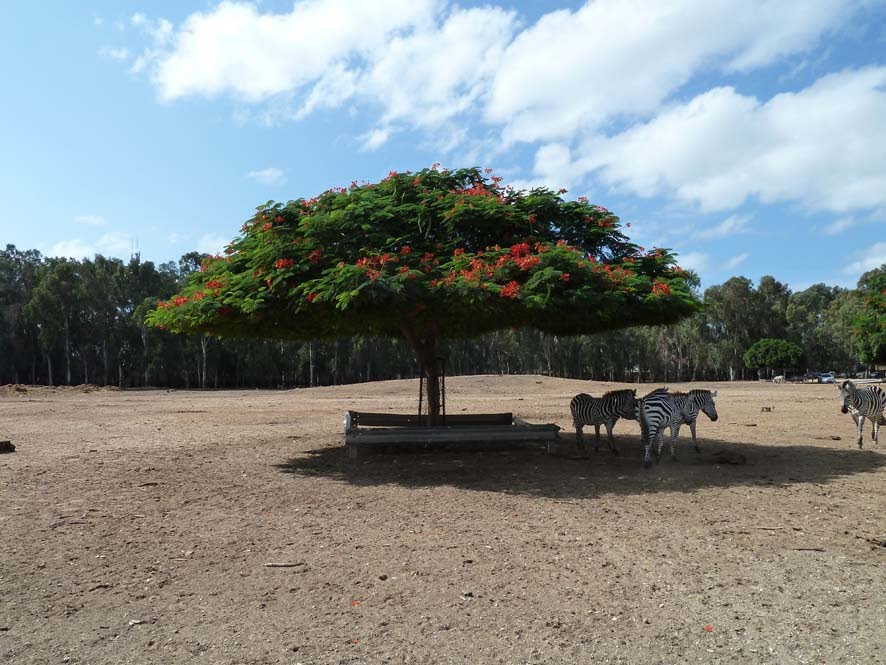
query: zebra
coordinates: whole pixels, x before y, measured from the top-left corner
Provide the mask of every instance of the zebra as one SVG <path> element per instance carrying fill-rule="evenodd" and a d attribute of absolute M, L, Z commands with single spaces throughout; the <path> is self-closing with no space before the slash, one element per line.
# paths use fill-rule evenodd
<path fill-rule="evenodd" d="M 658 388 L 637 401 L 636 416 L 640 423 L 642 437 L 644 444 L 644 457 L 643 464 L 645 468 L 650 468 L 652 461 L 652 449 L 654 442 L 658 442 L 656 453 L 656 462 L 659 461 L 663 441 L 664 429 L 670 426 L 673 452 L 675 441 L 676 424 L 680 422 L 682 417 L 681 412 L 678 408 L 674 397 L 667 392 L 667 388 Z"/>
<path fill-rule="evenodd" d="M 585 447 L 582 430 L 585 425 L 595 425 L 595 452 L 599 450 L 600 436 L 600 424 L 605 425 L 608 439 L 608 445 L 613 454 L 619 455 L 614 445 L 612 429 L 619 418 L 635 419 L 636 406 L 636 390 L 627 389 L 606 392 L 600 399 L 584 393 L 573 396 L 570 405 L 570 409 L 576 431 L 576 438 L 578 449 L 583 452 Z"/>
<path fill-rule="evenodd" d="M 676 458 L 674 445 L 679 435 L 680 428 L 684 423 L 690 426 L 694 449 L 697 454 L 701 452 L 697 442 L 696 433 L 696 423 L 699 413 L 703 412 L 713 422 L 718 420 L 718 416 L 713 398 L 717 396 L 717 392 L 704 389 L 693 389 L 686 393 L 678 392 L 670 393 L 673 397 L 681 417 L 676 423 L 671 425 L 672 446 L 671 451 L 672 460 Z M 674 433 L 673 427 L 677 427 Z"/>
<path fill-rule="evenodd" d="M 878 386 L 870 385 L 859 390 L 851 380 L 844 380 L 838 387 L 842 401 L 841 413 L 850 413 L 857 424 L 858 434 L 857 444 L 859 448 L 863 448 L 863 434 L 865 417 L 872 422 L 872 437 L 874 444 L 878 444 L 878 434 L 880 425 L 886 422 L 884 418 L 884 408 L 886 408 L 886 393 Z"/>

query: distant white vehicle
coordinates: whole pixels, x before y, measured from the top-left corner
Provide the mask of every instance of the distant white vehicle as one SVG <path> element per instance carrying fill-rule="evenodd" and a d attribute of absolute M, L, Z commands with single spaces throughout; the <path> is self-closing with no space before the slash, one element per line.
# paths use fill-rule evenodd
<path fill-rule="evenodd" d="M 784 375 L 777 375 L 779 376 L 775 376 L 772 380 L 773 383 L 785 383 L 786 380 Z"/>
<path fill-rule="evenodd" d="M 835 383 L 835 374 L 832 372 L 828 372 L 824 373 L 819 373 L 820 383 L 828 383 L 832 384 Z"/>

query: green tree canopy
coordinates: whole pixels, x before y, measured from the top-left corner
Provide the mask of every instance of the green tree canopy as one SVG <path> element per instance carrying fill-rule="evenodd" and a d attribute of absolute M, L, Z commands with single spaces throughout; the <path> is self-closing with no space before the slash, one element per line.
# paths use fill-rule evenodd
<path fill-rule="evenodd" d="M 333 188 L 314 198 L 261 205 L 223 255 L 207 259 L 181 292 L 149 313 L 149 323 L 178 332 L 209 332 L 220 336 L 314 339 L 360 334 L 404 337 L 412 344 L 424 366 L 433 365 L 436 339 L 470 337 L 504 327 L 527 326 L 558 334 L 590 333 L 628 326 L 676 322 L 700 306 L 672 254 L 662 249 L 646 251 L 628 241 L 615 214 L 582 198 L 572 202 L 545 188 L 523 191 L 501 186 L 500 178 L 475 168 L 451 171 L 434 167 L 415 173 L 391 173 L 379 183 L 353 183 L 347 188 Z"/>
<path fill-rule="evenodd" d="M 857 314 L 853 321 L 853 346 L 860 360 L 866 363 L 886 363 L 886 263 L 879 268 L 869 271 L 862 275 L 858 283 L 858 292 L 862 302 L 861 312 Z"/>
<path fill-rule="evenodd" d="M 797 368 L 803 355 L 803 348 L 789 340 L 765 338 L 757 341 L 745 352 L 743 358 L 747 367 L 759 369 L 764 368 Z"/>

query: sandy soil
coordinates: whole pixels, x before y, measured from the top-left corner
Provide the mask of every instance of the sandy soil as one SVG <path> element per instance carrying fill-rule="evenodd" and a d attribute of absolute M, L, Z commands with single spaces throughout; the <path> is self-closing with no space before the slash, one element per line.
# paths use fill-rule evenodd
<path fill-rule="evenodd" d="M 621 457 L 603 450 L 578 459 L 569 428 L 557 455 L 547 455 L 541 447 L 432 450 L 371 454 L 349 464 L 342 443 L 342 412 L 347 409 L 412 412 L 418 383 L 403 381 L 292 391 L 191 392 L 0 388 L 0 439 L 11 439 L 19 450 L 0 459 L 0 663 L 288 663 L 318 664 L 361 663 L 886 663 L 886 444 L 856 449 L 851 418 L 840 414 L 834 387 L 817 385 L 719 384 L 719 422 L 700 421 L 702 455 L 693 452 L 685 431 L 678 460 L 643 470 L 637 423 L 621 421 L 615 429 Z M 576 392 L 599 393 L 614 386 L 540 377 L 467 377 L 448 380 L 449 413 L 511 410 L 527 419 L 569 427 L 568 402 Z"/>

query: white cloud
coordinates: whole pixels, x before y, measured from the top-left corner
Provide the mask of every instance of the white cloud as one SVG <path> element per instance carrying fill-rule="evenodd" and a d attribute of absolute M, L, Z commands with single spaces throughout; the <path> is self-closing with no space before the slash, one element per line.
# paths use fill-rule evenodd
<path fill-rule="evenodd" d="M 153 43 L 133 64 L 134 73 L 147 69 L 161 100 L 172 101 L 191 96 L 228 96 L 245 103 L 265 102 L 276 117 L 301 118 L 310 113 L 357 98 L 380 112 L 371 123 L 383 127 L 402 120 L 422 129 L 438 127 L 469 113 L 474 127 L 479 116 L 503 132 L 504 143 L 573 139 L 577 133 L 607 125 L 614 117 L 636 118 L 654 112 L 667 97 L 704 69 L 743 72 L 768 65 L 788 55 L 812 50 L 825 35 L 847 24 L 864 1 L 826 0 L 676 0 L 666 3 L 655 1 L 590 0 L 576 10 L 554 10 L 522 29 L 516 12 L 491 4 L 466 9 L 445 0 L 380 0 L 370 3 L 351 0 L 300 0 L 287 12 L 264 11 L 259 3 L 225 0 L 209 9 L 191 14 L 177 27 L 136 14 L 131 21 L 149 33 Z"/>
<path fill-rule="evenodd" d="M 723 268 L 726 270 L 730 270 L 734 269 L 740 265 L 744 263 L 749 256 L 749 253 L 741 253 L 734 256 L 727 260 L 723 264 Z"/>
<path fill-rule="evenodd" d="M 540 147 L 537 151 L 535 157 L 534 172 L 538 177 L 540 184 L 554 190 L 571 187 L 574 174 L 570 148 L 562 143 L 552 143 Z"/>
<path fill-rule="evenodd" d="M 99 48 L 99 55 L 105 58 L 117 61 L 123 61 L 129 58 L 130 54 L 129 50 L 124 47 L 106 47 Z"/>
<path fill-rule="evenodd" d="M 710 258 L 708 254 L 700 252 L 691 252 L 677 256 L 677 261 L 681 267 L 693 270 L 700 273 L 708 267 Z"/>
<path fill-rule="evenodd" d="M 216 96 L 227 93 L 249 101 L 258 101 L 282 93 L 292 92 L 321 79 L 331 66 L 373 52 L 381 52 L 396 32 L 412 30 L 432 20 L 437 3 L 433 0 L 388 0 L 384 3 L 349 2 L 345 0 L 315 0 L 311 2 L 296 2 L 289 13 L 261 13 L 254 4 L 225 0 L 208 11 L 191 14 L 172 37 L 172 48 L 156 56 L 152 79 L 162 99 L 169 101 L 192 95 Z"/>
<path fill-rule="evenodd" d="M 722 238 L 746 232 L 748 231 L 748 224 L 751 218 L 748 216 L 732 215 L 716 226 L 702 230 L 697 234 L 703 238 Z"/>
<path fill-rule="evenodd" d="M 368 151 L 374 151 L 386 143 L 390 136 L 391 132 L 390 128 L 376 128 L 368 132 L 360 137 L 362 145 L 362 149 Z"/>
<path fill-rule="evenodd" d="M 224 247 L 229 243 L 230 239 L 217 234 L 204 234 L 199 240 L 197 244 L 197 251 L 208 254 L 215 254 L 221 252 Z"/>
<path fill-rule="evenodd" d="M 57 242 L 44 251 L 43 254 L 48 257 L 58 257 L 78 259 L 91 258 L 96 252 L 95 247 L 82 241 L 81 239 L 77 238 L 68 240 Z"/>
<path fill-rule="evenodd" d="M 98 254 L 116 257 L 124 256 L 134 250 L 133 236 L 118 232 L 103 233 L 95 242 L 85 242 L 80 237 L 55 243 L 43 252 L 47 256 L 54 256 L 78 259 L 91 258 Z"/>
<path fill-rule="evenodd" d="M 854 218 L 850 217 L 844 217 L 839 219 L 838 219 L 822 229 L 823 234 L 830 236 L 840 234 L 857 224 Z"/>
<path fill-rule="evenodd" d="M 492 87 L 486 114 L 488 121 L 504 124 L 506 141 L 534 141 L 569 137 L 583 129 L 600 127 L 615 116 L 633 117 L 653 112 L 671 94 L 702 69 L 719 68 L 736 72 L 764 66 L 783 56 L 812 48 L 825 32 L 836 28 L 851 16 L 853 5 L 833 0 L 764 2 L 743 0 L 686 0 L 625 2 L 621 0 L 595 0 L 572 12 L 567 10 L 551 11 L 516 37 L 505 53 Z"/>
<path fill-rule="evenodd" d="M 842 272 L 848 275 L 860 275 L 865 272 L 886 264 L 886 242 L 878 242 L 870 247 L 855 254 L 858 259 L 845 266 Z"/>
<path fill-rule="evenodd" d="M 88 215 L 83 215 L 75 217 L 74 219 L 75 223 L 95 226 L 103 226 L 107 224 L 107 220 L 103 216 L 99 215 L 90 214 Z"/>
<path fill-rule="evenodd" d="M 764 202 L 798 201 L 810 209 L 843 212 L 886 205 L 886 66 L 829 74 L 798 93 L 783 93 L 764 103 L 727 87 L 710 90 L 687 103 L 670 107 L 652 120 L 610 138 L 597 137 L 586 142 L 576 166 L 581 172 L 595 171 L 606 184 L 644 196 L 664 194 L 699 205 L 706 211 L 734 208 L 753 196 Z"/>
<path fill-rule="evenodd" d="M 141 26 L 145 24 L 148 18 L 142 13 L 138 12 L 133 14 L 130 18 L 130 23 L 134 26 Z"/>
<path fill-rule="evenodd" d="M 252 171 L 246 174 L 246 178 L 267 186 L 282 185 L 285 181 L 285 174 L 281 169 L 273 167 Z"/>
<path fill-rule="evenodd" d="M 109 232 L 102 235 L 97 242 L 96 245 L 100 253 L 111 256 L 118 256 L 127 254 L 134 250 L 133 237 L 128 234 L 117 232 Z"/>

